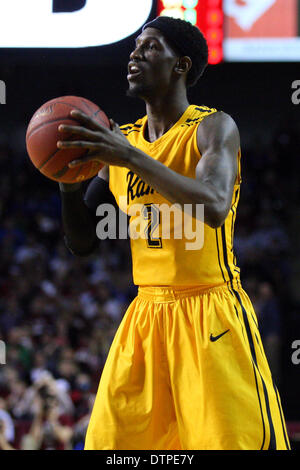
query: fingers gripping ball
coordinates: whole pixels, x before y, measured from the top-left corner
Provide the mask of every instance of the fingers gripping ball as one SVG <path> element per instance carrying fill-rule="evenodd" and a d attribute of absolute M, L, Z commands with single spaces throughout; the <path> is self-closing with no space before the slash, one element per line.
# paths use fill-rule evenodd
<path fill-rule="evenodd" d="M 33 115 L 29 123 L 26 134 L 26 145 L 28 154 L 33 164 L 42 174 L 51 179 L 59 182 L 68 183 L 74 183 L 86 180 L 96 175 L 102 167 L 102 163 L 95 161 L 86 162 L 79 166 L 73 168 L 69 168 L 68 163 L 73 160 L 87 155 L 88 150 L 79 148 L 61 149 L 57 148 L 57 141 L 62 140 L 74 141 L 79 139 L 73 134 L 59 132 L 58 128 L 60 124 L 76 126 L 82 125 L 69 114 L 72 109 L 79 110 L 95 120 L 106 128 L 110 128 L 110 123 L 108 118 L 104 112 L 94 103 L 82 97 L 70 96 L 63 96 L 51 100 L 42 105 Z"/>

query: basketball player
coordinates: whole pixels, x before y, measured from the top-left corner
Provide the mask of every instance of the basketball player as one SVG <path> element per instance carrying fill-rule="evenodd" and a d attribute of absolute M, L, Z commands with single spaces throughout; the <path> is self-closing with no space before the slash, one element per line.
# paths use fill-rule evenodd
<path fill-rule="evenodd" d="M 165 239 L 146 229 L 144 238 L 131 239 L 134 281 L 139 287 L 138 296 L 130 305 L 114 338 L 101 378 L 86 437 L 85 449 L 157 449 L 220 449 L 290 449 L 278 392 L 271 375 L 264 352 L 253 307 L 241 284 L 240 275 L 233 251 L 233 234 L 241 183 L 240 144 L 237 126 L 230 116 L 213 108 L 188 104 L 186 88 L 195 84 L 207 66 L 208 52 L 206 42 L 199 29 L 184 21 L 165 17 L 159 17 L 145 25 L 138 38 L 128 66 L 129 95 L 144 99 L 147 115 L 133 123 L 119 127 L 111 120 L 112 130 L 102 128 L 96 121 L 77 111 L 70 112 L 83 126 L 60 126 L 60 132 L 70 131 L 79 137 L 75 142 L 57 142 L 60 148 L 87 148 L 92 153 L 71 163 L 74 167 L 89 159 L 100 160 L 106 164 L 97 177 L 92 180 L 84 197 L 79 184 L 61 184 L 63 222 L 67 244 L 74 254 L 83 255 L 91 253 L 96 246 L 95 213 L 97 206 L 114 198 L 126 212 L 135 203 L 143 204 L 142 216 L 147 221 L 156 216 L 156 224 L 160 223 L 158 208 L 161 203 L 191 205 L 193 217 L 197 217 L 197 205 L 204 205 L 204 244 L 201 250 L 187 250 L 185 237 Z"/>

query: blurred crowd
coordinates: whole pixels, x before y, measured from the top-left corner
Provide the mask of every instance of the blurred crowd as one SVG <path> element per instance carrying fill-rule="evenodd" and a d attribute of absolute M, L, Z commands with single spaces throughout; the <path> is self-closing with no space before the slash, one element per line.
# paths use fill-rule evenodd
<path fill-rule="evenodd" d="M 96 256 L 85 258 L 75 257 L 65 248 L 60 218 L 60 198 L 57 184 L 41 176 L 23 153 L 6 146 L 0 149 L 0 210 L 1 214 L 0 237 L 0 339 L 6 343 L 5 365 L 0 364 L 0 448 L 33 449 L 82 449 L 85 432 L 101 373 L 113 336 L 127 306 L 137 292 L 133 285 L 128 241 L 108 240 L 99 245 Z"/>
<path fill-rule="evenodd" d="M 127 241 L 107 240 L 100 244 L 96 254 L 85 258 L 76 257 L 70 254 L 64 244 L 60 216 L 60 198 L 57 184 L 46 179 L 33 167 L 20 147 L 5 144 L 0 149 L 0 339 L 6 343 L 5 364 L 0 363 L 0 449 L 82 449 L 86 429 L 102 369 L 113 337 L 127 306 L 136 294 L 136 287 L 132 285 L 129 245 Z M 236 230 L 235 249 L 241 270 L 242 282 L 254 305 L 259 319 L 262 335 L 274 375 L 281 381 L 280 355 L 289 288 L 292 255 L 289 228 L 292 210 L 290 201 L 299 199 L 299 186 L 291 181 L 298 176 L 290 170 L 292 165 L 297 166 L 296 150 L 299 146 L 299 139 L 291 126 L 280 130 L 267 150 L 263 150 L 258 141 L 252 148 L 244 149 L 242 159 L 243 183 Z M 289 169 L 281 163 L 289 160 Z"/>

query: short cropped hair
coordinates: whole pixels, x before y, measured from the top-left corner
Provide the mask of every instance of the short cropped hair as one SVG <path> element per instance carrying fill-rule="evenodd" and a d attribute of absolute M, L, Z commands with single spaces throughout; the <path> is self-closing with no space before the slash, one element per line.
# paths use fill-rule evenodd
<path fill-rule="evenodd" d="M 149 27 L 158 29 L 164 36 L 174 50 L 181 56 L 189 56 L 192 61 L 192 66 L 188 73 L 187 80 L 187 86 L 190 87 L 196 84 L 196 83 L 203 73 L 208 63 L 208 47 L 207 42 L 203 34 L 199 28 L 184 20 L 165 16 L 160 16 L 145 24 L 142 31 Z"/>

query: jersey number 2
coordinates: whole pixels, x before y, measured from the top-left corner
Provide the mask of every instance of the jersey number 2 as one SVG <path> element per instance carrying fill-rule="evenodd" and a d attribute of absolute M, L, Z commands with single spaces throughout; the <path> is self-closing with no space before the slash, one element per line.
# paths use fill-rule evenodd
<path fill-rule="evenodd" d="M 148 222 L 144 232 L 146 239 L 148 248 L 162 248 L 162 241 L 161 237 L 154 237 L 153 233 L 156 229 L 160 223 L 160 212 L 157 206 L 153 204 L 149 203 L 144 205 L 143 210 L 143 218 Z"/>

